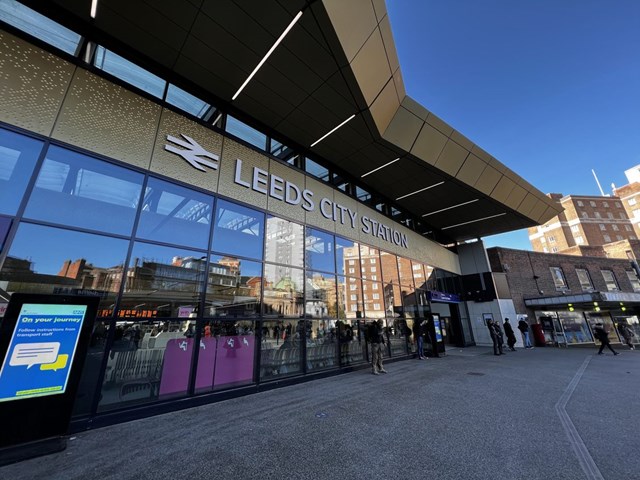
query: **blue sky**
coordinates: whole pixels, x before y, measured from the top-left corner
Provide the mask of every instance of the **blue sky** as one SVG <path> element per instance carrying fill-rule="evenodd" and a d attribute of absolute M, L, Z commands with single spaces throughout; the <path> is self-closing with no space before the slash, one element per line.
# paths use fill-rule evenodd
<path fill-rule="evenodd" d="M 611 183 L 621 186 L 627 183 L 624 171 L 640 163 L 640 1 L 632 0 L 386 0 L 407 93 L 543 192 L 590 195 L 600 194 L 590 169 L 595 170 L 605 193 L 611 193 Z M 486 245 L 530 249 L 526 230 L 485 238 Z"/>

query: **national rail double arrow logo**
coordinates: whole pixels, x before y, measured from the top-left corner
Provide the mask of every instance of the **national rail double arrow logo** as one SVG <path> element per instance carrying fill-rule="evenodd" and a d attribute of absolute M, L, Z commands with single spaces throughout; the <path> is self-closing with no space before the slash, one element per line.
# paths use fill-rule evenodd
<path fill-rule="evenodd" d="M 180 133 L 184 140 L 167 134 L 167 140 L 183 148 L 182 150 L 173 145 L 169 144 L 165 144 L 165 150 L 177 154 L 189 163 L 192 167 L 205 172 L 205 166 L 216 170 L 218 169 L 219 156 L 206 150 L 194 140 L 190 137 Z M 207 160 L 206 158 L 213 160 L 214 161 Z"/>

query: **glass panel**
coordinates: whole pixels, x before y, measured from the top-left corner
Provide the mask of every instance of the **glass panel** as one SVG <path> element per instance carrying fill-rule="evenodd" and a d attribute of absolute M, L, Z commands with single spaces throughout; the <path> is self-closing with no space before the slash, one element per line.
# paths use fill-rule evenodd
<path fill-rule="evenodd" d="M 272 138 L 270 144 L 270 153 L 277 158 L 292 164 L 294 163 L 294 157 L 297 157 L 294 152 L 292 148 Z"/>
<path fill-rule="evenodd" d="M 418 262 L 411 261 L 411 263 L 413 274 L 414 282 L 417 288 L 422 288 L 426 282 L 426 278 L 424 269 L 424 265 Z"/>
<path fill-rule="evenodd" d="M 634 292 L 636 292 L 640 291 L 640 282 L 634 271 L 626 271 L 627 276 Z"/>
<path fill-rule="evenodd" d="M 302 355 L 301 342 L 301 338 L 304 334 L 303 320 L 298 322 L 294 321 L 265 321 L 261 323 L 262 327 L 263 337 L 261 347 L 260 379 L 263 381 L 302 372 L 301 355 Z"/>
<path fill-rule="evenodd" d="M 43 145 L 43 142 L 2 129 L 0 129 L 0 213 L 15 215 L 24 195 L 24 193 Z"/>
<path fill-rule="evenodd" d="M 249 126 L 235 118 L 229 115 L 228 114 L 226 124 L 226 131 L 250 144 L 255 146 L 261 150 L 266 150 L 266 142 L 267 138 L 265 134 Z"/>
<path fill-rule="evenodd" d="M 612 271 L 608 270 L 602 270 L 601 272 L 606 285 L 608 291 L 616 291 L 618 290 L 618 286 L 614 275 Z"/>
<path fill-rule="evenodd" d="M 307 227 L 306 231 L 305 246 L 306 253 L 305 262 L 306 269 L 311 269 L 331 272 L 335 272 L 335 265 L 334 244 L 333 235 Z"/>
<path fill-rule="evenodd" d="M 186 394 L 194 343 L 194 321 L 185 320 L 181 321 L 152 322 L 136 320 L 126 321 L 117 321 L 112 348 L 109 352 L 98 410 L 103 411 L 135 404 L 146 403 L 162 398 Z"/>
<path fill-rule="evenodd" d="M 142 187 L 143 175 L 75 152 L 52 146 L 48 153 L 39 174 L 25 212 L 26 217 L 101 231 L 127 235 L 131 234 Z"/>
<path fill-rule="evenodd" d="M 0 4 L 0 20 L 1 20 L 69 54 L 74 55 L 77 51 L 81 36 L 44 16 L 28 8 L 13 0 L 3 0 Z"/>
<path fill-rule="evenodd" d="M 348 192 L 350 183 L 341 176 L 341 175 L 334 173 L 332 176 L 332 182 L 336 187 L 339 190 L 343 192 Z"/>
<path fill-rule="evenodd" d="M 213 197 L 150 177 L 145 192 L 140 219 L 137 230 L 137 236 L 146 239 L 206 249 L 209 242 L 209 235 L 213 202 Z"/>
<path fill-rule="evenodd" d="M 309 320 L 305 321 L 307 332 L 306 359 L 307 371 L 320 370 L 330 368 L 334 368 L 338 366 L 338 331 L 335 319 L 326 320 Z"/>
<path fill-rule="evenodd" d="M 336 325 L 340 347 L 340 364 L 347 367 L 353 363 L 357 363 L 365 360 L 365 347 L 366 343 L 364 339 L 364 333 L 361 329 L 362 321 L 358 319 L 354 320 L 349 319 L 345 320 L 338 320 Z"/>
<path fill-rule="evenodd" d="M 386 316 L 382 283 L 368 280 L 364 280 L 362 281 L 364 308 L 366 318 L 370 318 L 374 319 L 383 318 Z"/>
<path fill-rule="evenodd" d="M 268 216 L 267 223 L 265 249 L 265 260 L 271 262 L 284 264 L 299 267 L 303 267 L 304 263 L 304 227 L 296 223 L 276 217 Z"/>
<path fill-rule="evenodd" d="M 329 317 L 336 318 L 338 307 L 336 293 L 336 280 L 335 275 L 316 272 L 306 271 L 306 278 L 305 303 L 305 318 L 325 318 Z"/>
<path fill-rule="evenodd" d="M 568 344 L 573 344 L 589 342 L 594 342 L 593 338 L 583 314 L 580 312 L 558 312 L 559 318 L 564 330 L 566 340 Z"/>
<path fill-rule="evenodd" d="M 166 97 L 166 102 L 177 107 L 186 112 L 198 118 L 203 118 L 209 111 L 211 107 L 209 104 L 172 84 L 169 84 Z"/>
<path fill-rule="evenodd" d="M 11 226 L 12 220 L 9 218 L 4 217 L 0 217 L 0 252 L 2 252 L 6 238 Z"/>
<path fill-rule="evenodd" d="M 586 312 L 586 314 L 591 331 L 593 331 L 597 323 L 602 323 L 605 331 L 607 332 L 609 340 L 612 342 L 620 342 L 618 337 L 611 318 L 608 313 Z M 597 343 L 600 344 L 599 340 Z"/>
<path fill-rule="evenodd" d="M 310 174 L 317 178 L 326 182 L 329 180 L 329 170 L 316 162 L 306 157 L 305 162 L 305 171 Z"/>
<path fill-rule="evenodd" d="M 563 290 L 567 288 L 566 282 L 564 276 L 562 269 L 559 267 L 550 267 L 550 269 L 555 286 L 556 290 Z"/>
<path fill-rule="evenodd" d="M 94 66 L 158 98 L 162 98 L 164 93 L 166 82 L 158 76 L 154 75 L 141 67 L 110 51 L 101 46 L 97 46 Z"/>
<path fill-rule="evenodd" d="M 102 365 L 105 355 L 106 344 L 110 327 L 110 321 L 103 321 L 97 320 L 94 324 L 88 348 L 78 389 L 73 405 L 73 416 L 85 415 L 89 415 L 92 408 L 98 380 L 102 370 Z"/>
<path fill-rule="evenodd" d="M 270 264 L 265 264 L 265 272 L 263 286 L 263 291 L 264 315 L 275 317 L 293 317 L 298 318 L 302 316 L 304 310 L 303 297 L 304 278 L 302 269 Z"/>
<path fill-rule="evenodd" d="M 382 269 L 382 278 L 386 286 L 387 285 L 398 285 L 399 283 L 398 265 L 397 262 L 396 255 L 383 251 L 381 251 L 380 256 L 381 265 Z"/>
<path fill-rule="evenodd" d="M 360 271 L 359 248 L 359 243 L 339 237 L 336 237 L 336 261 L 337 273 L 340 274 L 347 275 L 351 267 L 355 271 L 350 275 L 360 276 L 359 269 Z"/>
<path fill-rule="evenodd" d="M 198 252 L 137 242 L 133 247 L 124 293 L 121 301 L 119 317 L 171 317 L 188 318 L 196 316 L 205 275 L 206 256 Z"/>
<path fill-rule="evenodd" d="M 358 319 L 363 318 L 363 293 L 361 280 L 356 278 L 338 276 L 338 318 L 344 320 Z"/>
<path fill-rule="evenodd" d="M 260 313 L 260 298 L 262 279 L 262 263 L 230 257 L 213 255 L 210 260 L 208 282 L 205 303 L 206 303 L 204 317 L 253 317 Z"/>
<path fill-rule="evenodd" d="M 578 277 L 581 287 L 582 291 L 588 291 L 593 289 L 593 288 L 589 274 L 587 270 L 581 269 L 576 269 L 576 273 Z"/>
<path fill-rule="evenodd" d="M 220 321 L 209 321 L 204 324 L 201 335 L 195 386 L 196 392 L 202 392 L 248 384 L 253 382 L 255 345 L 254 322 L 247 320 L 234 321 L 236 322 Z"/>
<path fill-rule="evenodd" d="M 398 257 L 398 266 L 400 282 L 403 285 L 413 286 L 413 271 L 411 263 L 409 259 L 402 257 Z"/>
<path fill-rule="evenodd" d="M 392 356 L 408 355 L 408 338 L 411 334 L 407 321 L 403 318 L 393 318 L 391 319 L 387 319 L 388 331 L 388 338 Z"/>
<path fill-rule="evenodd" d="M 218 199 L 216 207 L 216 222 L 214 228 L 212 250 L 223 253 L 253 258 L 262 259 L 264 230 L 264 214 L 240 205 Z"/>
<path fill-rule="evenodd" d="M 356 186 L 355 189 L 356 196 L 360 201 L 364 202 L 368 202 L 372 197 L 372 196 L 369 192 L 358 186 Z"/>
<path fill-rule="evenodd" d="M 360 271 L 362 277 L 371 279 L 373 274 L 380 280 L 381 276 L 379 272 L 380 267 L 379 254 L 379 250 L 375 248 L 365 245 L 360 245 L 361 266 Z"/>
<path fill-rule="evenodd" d="M 98 316 L 112 316 L 116 296 L 121 284 L 123 269 L 129 242 L 124 240 L 22 223 L 19 227 L 0 273 L 0 287 L 9 293 L 19 292 L 28 293 L 97 295 L 101 297 Z"/>
<path fill-rule="evenodd" d="M 403 293 L 400 286 L 384 283 L 383 288 L 383 294 L 386 307 L 387 316 L 393 318 L 404 315 L 402 300 L 403 298 Z M 378 296 L 374 296 L 374 299 L 378 299 Z"/>

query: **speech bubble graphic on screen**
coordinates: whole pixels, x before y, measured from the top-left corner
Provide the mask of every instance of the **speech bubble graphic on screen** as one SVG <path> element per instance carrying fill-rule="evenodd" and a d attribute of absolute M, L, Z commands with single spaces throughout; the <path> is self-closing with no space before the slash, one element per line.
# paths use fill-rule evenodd
<path fill-rule="evenodd" d="M 48 364 L 56 362 L 60 346 L 60 342 L 48 342 L 46 343 L 24 343 L 15 345 L 10 361 L 10 366 L 16 366 L 27 365 L 27 369 L 31 368 L 33 365 L 42 364 Z"/>

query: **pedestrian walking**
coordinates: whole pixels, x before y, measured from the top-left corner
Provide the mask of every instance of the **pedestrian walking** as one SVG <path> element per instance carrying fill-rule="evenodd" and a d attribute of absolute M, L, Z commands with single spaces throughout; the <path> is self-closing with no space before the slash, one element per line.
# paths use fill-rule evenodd
<path fill-rule="evenodd" d="M 518 327 L 517 327 L 521 332 L 522 337 L 525 348 L 533 348 L 530 341 L 529 332 L 529 326 L 527 322 L 523 319 L 520 319 L 518 323 Z"/>
<path fill-rule="evenodd" d="M 383 329 L 383 320 L 380 319 L 375 322 L 373 322 L 369 325 L 368 330 L 369 342 L 371 346 L 372 356 L 372 374 L 377 375 L 380 373 L 388 373 L 383 367 L 383 346 L 386 344 Z"/>
<path fill-rule="evenodd" d="M 593 331 L 594 335 L 601 343 L 600 350 L 599 348 L 598 354 L 601 355 L 603 354 L 603 350 L 606 346 L 612 351 L 615 356 L 620 354 L 614 350 L 611 345 L 609 339 L 608 334 L 605 329 L 602 323 L 597 323 Z"/>
<path fill-rule="evenodd" d="M 413 333 L 416 344 L 418 359 L 425 359 L 424 352 L 424 337 L 426 325 L 426 319 L 419 320 L 415 319 L 413 325 Z"/>
<path fill-rule="evenodd" d="M 633 342 L 633 338 L 635 337 L 635 333 L 634 333 L 626 322 L 618 322 L 618 330 L 623 338 L 625 343 L 629 346 L 630 350 L 635 350 Z"/>
<path fill-rule="evenodd" d="M 516 338 L 512 327 L 510 323 L 509 322 L 509 318 L 505 318 L 504 323 L 504 329 L 507 339 L 507 344 L 510 350 L 512 351 L 516 351 L 515 346 L 516 342 Z"/>

